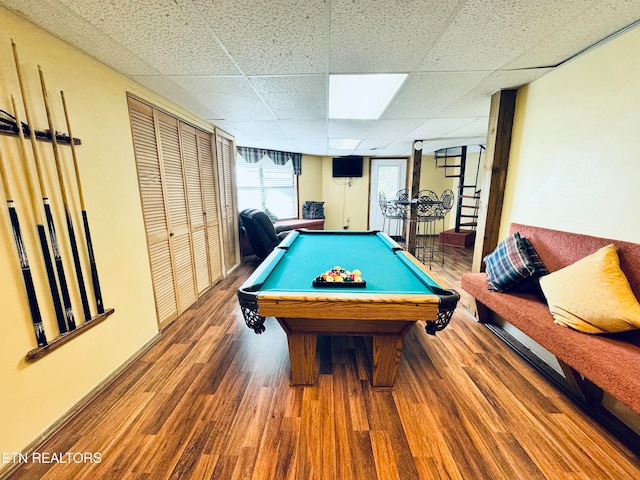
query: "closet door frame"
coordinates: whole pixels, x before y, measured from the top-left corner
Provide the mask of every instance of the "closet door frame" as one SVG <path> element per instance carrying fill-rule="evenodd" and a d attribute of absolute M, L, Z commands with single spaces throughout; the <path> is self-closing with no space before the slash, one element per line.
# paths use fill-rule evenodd
<path fill-rule="evenodd" d="M 226 276 L 239 266 L 240 262 L 239 228 L 238 223 L 239 213 L 237 210 L 237 203 L 235 171 L 235 138 L 221 129 L 216 128 L 215 133 L 215 146 L 216 156 L 218 156 L 218 138 L 228 142 L 230 154 L 228 172 L 222 172 L 218 171 L 218 176 L 219 204 L 222 215 L 221 220 L 223 223 L 221 230 L 223 241 L 223 267 Z M 224 247 L 228 246 L 224 243 L 225 234 L 225 230 L 229 225 L 230 220 L 231 226 L 230 238 L 233 239 L 234 262 L 233 265 L 227 265 L 227 253 Z M 230 195 L 231 209 L 226 203 L 228 199 L 226 189 L 226 173 L 228 173 L 231 189 Z M 218 157 L 215 162 L 219 165 L 225 161 Z M 227 214 L 230 210 L 230 218 L 227 220 Z M 223 200 L 225 203 L 224 208 L 222 204 Z"/>

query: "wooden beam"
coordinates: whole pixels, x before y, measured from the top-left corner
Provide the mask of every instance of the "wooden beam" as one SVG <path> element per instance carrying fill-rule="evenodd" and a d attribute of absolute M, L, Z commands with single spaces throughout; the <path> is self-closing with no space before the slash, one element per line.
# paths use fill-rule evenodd
<path fill-rule="evenodd" d="M 509 159 L 517 90 L 500 90 L 492 95 L 486 151 L 482 178 L 480 205 L 472 269 L 473 272 L 479 272 L 484 270 L 482 259 L 494 250 L 498 242 L 499 229 L 500 227 Z"/>
<path fill-rule="evenodd" d="M 420 188 L 421 165 L 422 161 L 422 141 L 416 141 L 413 143 L 412 166 L 412 180 L 410 192 L 410 199 L 419 192 Z M 412 207 L 410 209 L 410 218 L 407 242 L 407 250 L 414 255 L 416 247 L 416 209 Z M 419 144 L 419 148 L 415 147 Z"/>

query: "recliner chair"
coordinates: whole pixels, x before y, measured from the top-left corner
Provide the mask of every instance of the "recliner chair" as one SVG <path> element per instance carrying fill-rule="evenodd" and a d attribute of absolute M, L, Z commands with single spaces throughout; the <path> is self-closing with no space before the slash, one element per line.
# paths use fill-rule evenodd
<path fill-rule="evenodd" d="M 271 220 L 265 212 L 257 209 L 244 209 L 240 214 L 241 228 L 244 228 L 253 252 L 261 259 L 266 258 L 288 233 L 288 231 L 277 233 Z"/>

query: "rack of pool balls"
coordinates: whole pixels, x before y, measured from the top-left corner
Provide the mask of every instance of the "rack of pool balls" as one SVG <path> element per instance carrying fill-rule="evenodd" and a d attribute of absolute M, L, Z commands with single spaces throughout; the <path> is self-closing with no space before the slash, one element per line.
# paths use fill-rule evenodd
<path fill-rule="evenodd" d="M 313 287 L 357 287 L 362 288 L 366 286 L 366 282 L 362 278 L 360 270 L 356 269 L 352 271 L 349 271 L 338 266 L 337 266 L 332 269 L 325 272 L 317 276 L 313 281 Z"/>

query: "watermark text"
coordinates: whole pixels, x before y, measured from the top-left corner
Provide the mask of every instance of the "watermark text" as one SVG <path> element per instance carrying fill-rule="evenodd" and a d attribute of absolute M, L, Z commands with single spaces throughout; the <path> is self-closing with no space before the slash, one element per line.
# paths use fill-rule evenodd
<path fill-rule="evenodd" d="M 31 453 L 13 452 L 0 452 L 0 462 L 3 464 L 24 464 L 28 463 L 47 464 L 51 464 L 55 463 L 62 464 L 76 464 L 101 463 L 102 459 L 102 452 L 46 452 L 36 451 Z"/>

